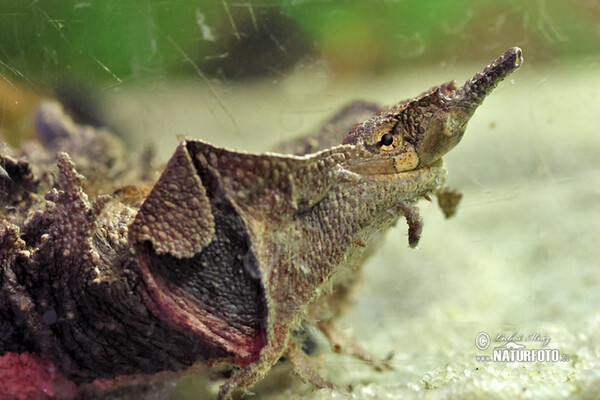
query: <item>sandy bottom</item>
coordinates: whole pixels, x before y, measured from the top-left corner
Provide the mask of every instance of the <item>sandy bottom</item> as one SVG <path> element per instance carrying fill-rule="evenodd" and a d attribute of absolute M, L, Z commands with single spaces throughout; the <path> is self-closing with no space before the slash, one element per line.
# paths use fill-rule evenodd
<path fill-rule="evenodd" d="M 600 78 L 595 70 L 541 70 L 527 64 L 510 80 L 502 84 L 473 117 L 462 143 L 445 159 L 449 172 L 448 184 L 465 194 L 456 217 L 446 221 L 435 204 L 421 203 L 425 226 L 419 249 L 408 249 L 406 224 L 402 220 L 387 234 L 384 245 L 363 269 L 364 279 L 354 305 L 339 323 L 353 332 L 359 343 L 380 357 L 393 353 L 392 371 L 376 372 L 368 365 L 343 355 L 332 354 L 325 346 L 316 358 L 324 375 L 344 389 L 316 391 L 289 375 L 289 367 L 281 364 L 254 390 L 256 399 L 442 399 L 449 398 L 522 399 L 596 398 L 600 379 L 598 336 L 600 332 L 600 266 L 598 245 L 600 238 Z M 227 114 L 202 83 L 122 90 L 114 101 L 114 121 L 133 134 L 127 138 L 138 149 L 147 141 L 156 142 L 164 160 L 175 147 L 177 133 L 235 148 L 261 151 L 275 142 L 316 125 L 317 121 L 347 101 L 363 98 L 389 103 L 417 94 L 431 86 L 455 77 L 464 80 L 481 66 L 450 71 L 433 70 L 370 79 L 333 81 L 318 73 L 296 76 L 274 85 L 271 81 L 221 91 Z M 512 341 L 526 349 L 556 349 L 563 362 L 478 362 L 476 356 L 492 356 L 494 347 L 508 343 L 496 338 L 513 334 L 522 339 Z M 209 382 L 206 377 L 187 377 L 154 388 L 158 398 L 193 399 L 215 394 L 219 382 Z M 478 333 L 490 335 L 489 348 L 481 350 L 475 346 Z M 536 338 L 550 340 L 545 346 Z"/>

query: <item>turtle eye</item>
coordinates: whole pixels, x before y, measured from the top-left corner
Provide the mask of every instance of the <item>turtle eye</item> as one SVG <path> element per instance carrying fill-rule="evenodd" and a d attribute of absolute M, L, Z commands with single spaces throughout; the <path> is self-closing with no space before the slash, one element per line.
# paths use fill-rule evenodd
<path fill-rule="evenodd" d="M 392 133 L 388 132 L 381 137 L 379 142 L 377 144 L 379 147 L 384 146 L 389 146 L 393 144 L 394 140 L 394 136 Z"/>

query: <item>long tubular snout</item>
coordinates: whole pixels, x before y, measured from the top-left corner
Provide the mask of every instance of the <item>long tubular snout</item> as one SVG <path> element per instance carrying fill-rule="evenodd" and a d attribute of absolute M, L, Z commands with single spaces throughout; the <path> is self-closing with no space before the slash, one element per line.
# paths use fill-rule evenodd
<path fill-rule="evenodd" d="M 521 48 L 513 47 L 507 51 L 482 71 L 469 80 L 460 88 L 456 91 L 456 100 L 463 102 L 472 104 L 475 108 L 482 103 L 486 96 L 491 93 L 494 88 L 504 79 L 519 67 L 523 61 Z"/>

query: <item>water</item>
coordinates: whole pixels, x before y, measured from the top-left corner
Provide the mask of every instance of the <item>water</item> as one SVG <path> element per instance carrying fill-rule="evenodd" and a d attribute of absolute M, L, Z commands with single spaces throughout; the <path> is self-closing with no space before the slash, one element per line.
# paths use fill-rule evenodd
<path fill-rule="evenodd" d="M 417 95 L 430 87 L 452 79 L 461 83 L 511 46 L 522 46 L 525 62 L 521 69 L 500 85 L 475 114 L 460 145 L 445 158 L 449 185 L 465 194 L 456 216 L 446 221 L 434 203 L 421 202 L 425 226 L 418 250 L 408 250 L 404 221 L 386 235 L 385 242 L 364 267 L 364 277 L 354 304 L 340 322 L 352 328 L 359 343 L 381 358 L 393 351 L 393 371 L 375 372 L 368 366 L 347 356 L 330 354 L 325 343 L 319 370 L 342 387 L 355 385 L 352 394 L 342 390 L 312 392 L 310 387 L 287 377 L 286 365 L 278 367 L 256 388 L 257 398 L 337 398 L 418 398 L 428 389 L 431 397 L 506 398 L 589 398 L 598 384 L 596 334 L 600 283 L 596 245 L 600 240 L 600 137 L 598 133 L 600 93 L 597 5 L 580 2 L 537 1 L 528 3 L 462 2 L 453 6 L 388 1 L 370 7 L 299 1 L 266 6 L 253 1 L 167 4 L 152 2 L 99 4 L 92 2 L 36 3 L 21 8 L 6 2 L 0 5 L 0 77 L 2 81 L 2 135 L 12 145 L 35 136 L 29 121 L 38 99 L 74 83 L 74 89 L 60 96 L 95 112 L 87 121 L 109 126 L 125 142 L 125 154 L 138 158 L 151 144 L 156 150 L 158 164 L 166 162 L 183 135 L 242 150 L 264 152 L 280 141 L 317 127 L 320 121 L 351 100 L 364 99 L 388 104 Z M 546 335 L 552 339 L 548 345 L 572 356 L 568 363 L 481 363 L 474 356 L 492 352 L 475 348 L 475 336 L 487 332 L 493 341 L 499 334 Z M 198 390 L 214 393 L 217 385 L 204 378 L 188 377 L 160 385 L 159 398 L 193 398 Z M 538 343 L 523 341 L 528 348 L 539 348 Z"/>

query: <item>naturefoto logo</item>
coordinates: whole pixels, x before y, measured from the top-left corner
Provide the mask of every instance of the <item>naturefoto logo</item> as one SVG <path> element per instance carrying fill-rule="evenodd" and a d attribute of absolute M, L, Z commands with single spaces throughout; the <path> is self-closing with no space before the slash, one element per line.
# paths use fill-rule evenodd
<path fill-rule="evenodd" d="M 507 336 L 499 332 L 494 338 L 494 342 L 499 345 L 492 347 L 492 355 L 476 355 L 476 361 L 483 362 L 567 362 L 571 359 L 569 354 L 562 354 L 559 349 L 545 348 L 551 341 L 550 337 L 536 333 L 527 336 L 516 333 Z M 476 347 L 480 350 L 486 350 L 491 347 L 492 341 L 490 335 L 486 332 L 479 332 L 476 336 L 475 341 Z M 540 348 L 528 348 L 536 345 Z"/>

